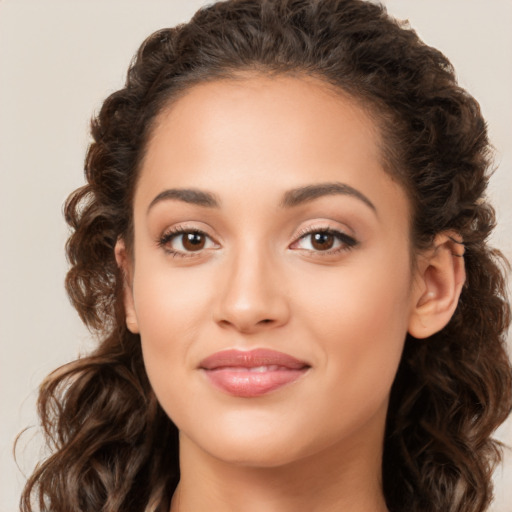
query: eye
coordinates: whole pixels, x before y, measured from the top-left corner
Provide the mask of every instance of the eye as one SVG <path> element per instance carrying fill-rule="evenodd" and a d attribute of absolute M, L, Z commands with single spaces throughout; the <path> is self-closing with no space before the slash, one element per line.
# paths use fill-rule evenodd
<path fill-rule="evenodd" d="M 297 241 L 292 244 L 291 248 L 331 254 L 350 249 L 357 245 L 357 241 L 352 237 L 340 231 L 334 230 L 330 228 L 323 228 L 321 229 L 315 229 L 306 231 L 301 234 Z"/>
<path fill-rule="evenodd" d="M 199 230 L 193 230 L 178 228 L 176 228 L 169 231 L 165 232 L 159 240 L 158 245 L 162 247 L 174 256 L 191 256 L 204 250 L 218 247 L 218 245 L 205 233 Z"/>

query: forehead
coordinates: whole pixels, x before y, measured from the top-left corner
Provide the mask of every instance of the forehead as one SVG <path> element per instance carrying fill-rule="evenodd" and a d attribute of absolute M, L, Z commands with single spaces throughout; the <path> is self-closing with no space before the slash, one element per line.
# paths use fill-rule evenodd
<path fill-rule="evenodd" d="M 306 186 L 317 181 L 342 181 L 352 186 L 365 189 L 367 195 L 380 196 L 395 184 L 384 170 L 379 129 L 367 110 L 351 97 L 315 78 L 288 76 L 255 76 L 218 80 L 193 86 L 182 96 L 170 103 L 158 116 L 146 150 L 136 195 L 147 203 L 164 188 L 198 186 L 214 191 L 228 185 L 230 191 L 241 192 L 249 185 L 255 198 L 267 194 L 273 189 L 281 191 L 299 186 Z"/>
<path fill-rule="evenodd" d="M 243 124 L 254 138 L 260 133 L 258 129 L 265 120 L 277 128 L 281 127 L 290 130 L 290 125 L 295 125 L 297 129 L 306 128 L 309 132 L 331 121 L 352 124 L 365 131 L 376 143 L 380 136 L 380 132 L 370 114 L 369 106 L 354 98 L 341 89 L 312 76 L 299 74 L 291 75 L 269 75 L 253 72 L 240 72 L 231 78 L 221 79 L 195 84 L 179 94 L 176 99 L 172 98 L 157 117 L 152 135 L 157 135 L 158 128 L 165 124 L 168 128 L 173 121 L 182 123 L 181 129 L 188 128 L 192 122 L 196 131 L 200 121 L 204 129 L 196 135 L 202 134 L 212 126 L 219 130 L 225 120 L 227 130 L 243 116 Z"/>
<path fill-rule="evenodd" d="M 169 103 L 156 118 L 146 151 L 143 167 L 150 168 L 153 161 L 172 150 L 174 160 L 185 154 L 190 158 L 200 158 L 198 152 L 186 153 L 193 146 L 197 152 L 200 146 L 209 151 L 208 158 L 214 157 L 212 149 L 225 149 L 230 140 L 233 157 L 237 148 L 246 152 L 249 145 L 258 146 L 268 154 L 283 155 L 291 148 L 294 153 L 299 145 L 305 151 L 314 147 L 316 151 L 324 149 L 326 154 L 332 153 L 333 147 L 342 145 L 350 140 L 350 144 L 357 144 L 359 155 L 380 160 L 380 131 L 368 113 L 356 100 L 339 89 L 313 77 L 301 76 L 244 74 L 232 79 L 223 79 L 194 85 Z"/>

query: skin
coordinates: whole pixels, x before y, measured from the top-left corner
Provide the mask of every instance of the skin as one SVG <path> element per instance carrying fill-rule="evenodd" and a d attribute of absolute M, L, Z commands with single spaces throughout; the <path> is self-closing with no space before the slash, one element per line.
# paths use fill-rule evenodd
<path fill-rule="evenodd" d="M 120 240 L 115 253 L 127 276 L 125 304 L 129 330 L 140 333 L 146 369 L 159 402 L 180 431 L 181 479 L 170 510 L 252 511 L 342 510 L 349 512 L 386 510 L 380 481 L 383 435 L 389 395 L 407 332 L 425 338 L 449 320 L 463 281 L 463 268 L 452 255 L 454 248 L 447 236 L 439 236 L 432 250 L 419 258 L 410 251 L 410 204 L 403 188 L 383 170 L 378 129 L 365 112 L 352 100 L 311 78 L 251 76 L 245 79 L 210 82 L 195 86 L 161 113 L 149 143 L 134 197 L 134 238 L 133 259 Z M 198 367 L 201 360 L 220 350 L 270 348 L 307 362 L 310 368 L 300 379 L 263 396 L 248 398 L 234 397 L 213 386 Z M 326 183 L 344 185 L 341 191 L 283 207 L 283 199 L 290 190 Z M 313 245 L 311 233 L 327 229 L 338 231 L 356 240 L 352 247 L 335 237 L 332 251 Z M 201 250 L 187 250 L 180 235 L 164 237 L 176 228 L 207 233 Z M 195 204 L 167 190 L 194 189 L 212 194 L 218 206 Z"/>

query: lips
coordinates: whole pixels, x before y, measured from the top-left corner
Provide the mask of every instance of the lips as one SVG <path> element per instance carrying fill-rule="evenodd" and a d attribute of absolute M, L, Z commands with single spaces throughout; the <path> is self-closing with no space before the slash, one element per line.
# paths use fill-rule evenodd
<path fill-rule="evenodd" d="M 210 382 L 217 388 L 234 396 L 247 398 L 261 396 L 271 392 L 295 381 L 305 374 L 310 367 L 307 363 L 284 353 L 266 349 L 258 349 L 250 351 L 230 350 L 218 352 L 201 361 L 199 367 L 205 374 Z"/>

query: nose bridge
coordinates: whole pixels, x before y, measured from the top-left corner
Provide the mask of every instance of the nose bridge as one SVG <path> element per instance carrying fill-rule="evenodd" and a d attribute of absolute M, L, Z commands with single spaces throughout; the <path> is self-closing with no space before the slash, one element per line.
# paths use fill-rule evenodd
<path fill-rule="evenodd" d="M 246 239 L 240 242 L 237 247 L 232 249 L 231 254 L 227 259 L 223 282 L 218 298 L 217 321 L 225 325 L 230 325 L 241 331 L 248 332 L 261 329 L 265 326 L 271 326 L 281 325 L 287 321 L 289 314 L 288 303 L 285 290 L 281 282 L 283 278 L 279 271 L 277 257 L 266 244 L 257 242 L 251 239 Z"/>

